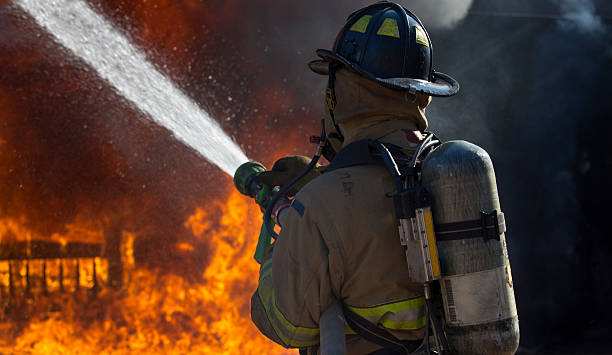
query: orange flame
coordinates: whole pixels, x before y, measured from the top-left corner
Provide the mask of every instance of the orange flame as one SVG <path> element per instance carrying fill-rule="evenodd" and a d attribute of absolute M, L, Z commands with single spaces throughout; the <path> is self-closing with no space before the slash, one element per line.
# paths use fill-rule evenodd
<path fill-rule="evenodd" d="M 96 353 L 121 354 L 186 354 L 274 354 L 293 353 L 273 343 L 260 334 L 249 319 L 250 297 L 257 285 L 258 265 L 252 258 L 261 219 L 261 214 L 253 203 L 236 192 L 232 192 L 224 205 L 219 201 L 212 203 L 211 210 L 219 210 L 222 216 L 215 222 L 208 212 L 200 208 L 184 223 L 196 238 L 206 240 L 212 247 L 210 263 L 202 273 L 202 281 L 189 281 L 177 275 L 169 274 L 160 275 L 149 269 L 136 267 L 133 257 L 133 242 L 136 235 L 124 233 L 122 250 L 125 278 L 125 287 L 117 292 L 105 287 L 95 298 L 84 292 L 65 293 L 58 299 L 52 295 L 42 296 L 37 303 L 60 303 L 59 310 L 31 314 L 35 318 L 20 331 L 17 325 L 0 323 L 6 331 L 0 332 L 0 353 L 49 354 L 53 353 L 84 354 Z M 195 249 L 187 243 L 181 243 L 176 246 L 182 253 L 192 253 Z"/>

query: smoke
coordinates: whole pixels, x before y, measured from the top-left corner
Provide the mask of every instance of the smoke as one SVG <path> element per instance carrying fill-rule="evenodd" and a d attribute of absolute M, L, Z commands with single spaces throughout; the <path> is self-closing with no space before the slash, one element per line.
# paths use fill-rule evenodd
<path fill-rule="evenodd" d="M 415 13 L 429 28 L 448 28 L 454 26 L 466 16 L 472 4 L 473 0 L 414 0 L 404 2 L 404 6 Z"/>
<path fill-rule="evenodd" d="M 560 9 L 563 19 L 558 22 L 563 27 L 572 29 L 573 28 L 583 32 L 591 32 L 589 33 L 597 32 L 601 33 L 605 31 L 605 27 L 602 19 L 594 13 L 596 9 L 594 3 L 590 0 L 561 0 L 559 4 Z"/>

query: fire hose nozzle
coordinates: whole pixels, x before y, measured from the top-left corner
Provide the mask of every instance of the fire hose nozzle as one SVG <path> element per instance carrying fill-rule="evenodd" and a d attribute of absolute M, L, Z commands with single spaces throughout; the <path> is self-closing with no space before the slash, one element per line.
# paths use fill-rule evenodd
<path fill-rule="evenodd" d="M 241 165 L 236 171 L 234 175 L 234 184 L 238 191 L 243 194 L 250 197 L 255 197 L 259 191 L 264 187 L 256 178 L 262 172 L 266 171 L 266 169 L 261 163 L 253 161 L 249 161 Z"/>
<path fill-rule="evenodd" d="M 236 171 L 234 175 L 234 184 L 238 191 L 244 195 L 254 198 L 260 206 L 266 206 L 270 194 L 278 191 L 260 182 L 256 177 L 267 169 L 259 162 L 250 161 L 241 165 Z M 262 225 L 254 257 L 257 262 L 261 264 L 266 250 L 271 245 L 272 236 L 268 231 L 266 224 L 266 218 L 264 214 L 264 222 Z M 273 229 L 273 222 L 269 221 L 272 225 Z"/>

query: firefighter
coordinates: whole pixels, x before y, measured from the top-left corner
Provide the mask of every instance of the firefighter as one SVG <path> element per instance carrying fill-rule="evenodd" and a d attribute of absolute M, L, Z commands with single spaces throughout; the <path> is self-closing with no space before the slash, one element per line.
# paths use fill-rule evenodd
<path fill-rule="evenodd" d="M 426 315 L 423 285 L 411 281 L 406 270 L 406 257 L 399 243 L 393 201 L 388 196 L 395 189 L 391 177 L 383 166 L 362 164 L 354 165 L 346 148 L 350 146 L 354 155 L 360 149 L 353 143 L 374 140 L 397 146 L 405 157 L 410 158 L 423 139 L 428 124 L 425 112 L 433 96 L 452 96 L 459 90 L 458 83 L 449 76 L 432 70 L 432 45 L 427 31 L 416 16 L 398 4 L 384 1 L 363 8 L 351 14 L 338 36 L 332 50 L 316 50 L 321 59 L 308 64 L 315 73 L 328 76 L 326 95 L 326 116 L 327 136 L 332 148 L 325 155 L 332 163 L 323 169 L 319 167 L 297 186 L 295 198 L 281 201 L 274 206 L 273 216 L 282 229 L 276 242 L 268 249 L 261 266 L 258 289 L 252 297 L 252 320 L 264 335 L 286 347 L 301 348 L 301 353 L 315 353 L 319 342 L 319 319 L 323 311 L 335 300 L 341 300 L 347 310 L 380 327 L 401 341 L 401 350 L 414 351 L 422 344 L 426 327 Z M 272 186 L 281 186 L 308 164 L 308 157 L 287 157 L 278 161 L 272 170 L 261 174 L 261 181 Z M 346 345 L 348 354 L 393 354 L 399 351 L 365 339 L 348 328 Z"/>

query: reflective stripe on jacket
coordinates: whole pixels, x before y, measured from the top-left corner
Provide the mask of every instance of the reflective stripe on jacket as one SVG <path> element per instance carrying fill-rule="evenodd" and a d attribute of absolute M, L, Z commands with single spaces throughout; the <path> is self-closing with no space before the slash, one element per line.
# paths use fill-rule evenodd
<path fill-rule="evenodd" d="M 389 330 L 402 330 L 407 331 L 414 330 L 418 330 L 426 326 L 426 318 L 425 297 L 417 297 L 410 299 L 402 300 L 369 307 L 355 307 L 347 305 L 349 309 L 374 324 L 379 325 Z M 346 326 L 346 330 L 347 334 L 356 334 L 350 327 Z"/>
<path fill-rule="evenodd" d="M 257 290 L 257 294 L 264 308 L 268 319 L 275 333 L 281 341 L 281 345 L 288 347 L 306 347 L 315 345 L 319 343 L 319 331 L 318 327 L 313 328 L 297 326 L 291 323 L 277 307 L 275 301 L 274 291 L 271 286 L 272 260 L 270 257 L 262 266 L 260 270 L 259 285 Z"/>

